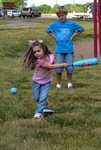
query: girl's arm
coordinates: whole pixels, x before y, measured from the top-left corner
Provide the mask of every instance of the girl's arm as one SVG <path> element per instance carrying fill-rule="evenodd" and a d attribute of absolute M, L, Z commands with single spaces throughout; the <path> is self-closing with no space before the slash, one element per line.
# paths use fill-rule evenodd
<path fill-rule="evenodd" d="M 58 68 L 66 68 L 70 65 L 66 63 L 57 64 L 55 63 L 56 64 L 51 64 L 48 62 L 44 62 L 41 66 L 45 68 L 51 69 Z"/>
<path fill-rule="evenodd" d="M 80 34 L 85 30 L 83 29 L 84 30 L 74 32 L 74 33 L 71 38 L 71 42 L 74 38 L 74 37 Z"/>

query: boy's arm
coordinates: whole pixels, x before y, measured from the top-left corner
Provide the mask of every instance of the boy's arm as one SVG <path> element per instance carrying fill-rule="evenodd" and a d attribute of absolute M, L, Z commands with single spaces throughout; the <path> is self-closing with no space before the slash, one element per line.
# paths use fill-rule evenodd
<path fill-rule="evenodd" d="M 74 32 L 74 33 L 71 38 L 71 42 L 74 38 L 74 37 L 82 33 L 83 31 L 84 33 L 84 28 L 83 30 Z"/>
<path fill-rule="evenodd" d="M 55 38 L 55 36 L 53 32 L 47 32 L 48 34 L 54 38 Z"/>

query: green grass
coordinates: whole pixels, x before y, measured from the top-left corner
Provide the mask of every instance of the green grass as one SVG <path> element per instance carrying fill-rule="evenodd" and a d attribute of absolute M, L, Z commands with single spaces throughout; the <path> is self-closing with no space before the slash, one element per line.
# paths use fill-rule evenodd
<path fill-rule="evenodd" d="M 101 60 L 99 57 L 99 64 L 95 66 L 78 68 L 75 68 L 74 76 L 73 79 L 74 91 L 68 91 L 66 87 L 66 76 L 65 72 L 63 73 L 62 84 L 62 88 L 59 92 L 55 88 L 56 80 L 55 74 L 56 73 L 52 72 L 53 76 L 53 80 L 49 94 L 49 104 L 48 108 L 55 110 L 55 113 L 41 120 L 37 120 L 33 119 L 33 115 L 35 110 L 36 104 L 32 97 L 32 76 L 33 72 L 19 72 L 19 62 L 23 53 L 28 49 L 27 43 L 29 39 L 43 39 L 53 52 L 55 41 L 50 37 L 49 37 L 45 31 L 47 26 L 54 20 L 52 19 L 42 19 L 30 19 L 30 22 L 36 22 L 40 23 L 36 25 L 36 24 L 24 26 L 5 26 L 8 20 L 0 20 L 4 26 L 0 26 L 0 36 L 1 34 L 0 43 L 0 150 L 39 150 L 100 150 L 101 144 L 101 68 Z M 78 37 L 75 41 L 88 39 L 93 37 L 93 22 L 91 21 L 86 22 L 86 21 L 83 22 L 79 21 L 86 29 L 84 33 Z M 17 95 L 11 95 L 9 89 L 13 87 L 17 87 L 18 91 Z M 29 19 L 25 19 L 25 22 L 29 21 Z"/>

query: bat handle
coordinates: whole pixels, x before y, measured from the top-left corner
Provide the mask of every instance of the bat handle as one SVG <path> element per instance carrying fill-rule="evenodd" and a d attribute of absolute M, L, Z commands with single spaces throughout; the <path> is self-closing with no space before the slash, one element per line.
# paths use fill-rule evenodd
<path fill-rule="evenodd" d="M 73 66 L 73 63 L 70 63 L 69 66 Z"/>

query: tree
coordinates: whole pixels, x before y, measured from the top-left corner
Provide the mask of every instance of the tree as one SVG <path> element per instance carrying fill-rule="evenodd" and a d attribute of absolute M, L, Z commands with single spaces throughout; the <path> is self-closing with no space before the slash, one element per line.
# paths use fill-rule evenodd
<path fill-rule="evenodd" d="M 50 9 L 50 13 L 56 13 L 56 11 L 59 6 L 58 4 L 55 5 L 53 5 L 55 6 Z"/>
<path fill-rule="evenodd" d="M 68 11 L 68 13 L 72 13 L 73 11 L 73 5 L 71 4 L 66 4 L 64 5 Z"/>
<path fill-rule="evenodd" d="M 68 13 L 72 13 L 73 11 L 78 12 L 87 12 L 88 5 L 89 7 L 91 3 L 87 3 L 85 4 L 74 4 L 76 5 L 70 4 L 65 4 L 64 6 L 67 8 L 68 12 Z M 27 0 L 0 0 L 0 4 L 2 4 L 2 2 L 14 2 L 14 8 L 20 10 L 21 12 L 22 8 L 27 6 Z M 51 7 L 50 5 L 45 4 L 43 5 L 37 6 L 37 7 L 41 12 L 46 14 L 47 13 L 56 13 L 56 10 L 59 5 L 57 4 L 53 6 L 55 7 Z M 31 7 L 36 7 L 34 3 Z"/>
<path fill-rule="evenodd" d="M 76 5 L 68 4 L 63 5 L 67 8 L 68 12 L 68 13 L 72 13 L 73 11 L 78 12 L 87 12 L 87 9 L 89 5 L 89 3 L 85 4 L 74 4 Z M 54 5 L 54 7 L 52 7 L 49 5 L 44 4 L 44 5 L 37 6 L 38 9 L 43 13 L 56 13 L 56 10 L 59 5 L 55 4 L 57 5 Z"/>
<path fill-rule="evenodd" d="M 46 14 L 47 12 L 48 14 L 51 8 L 51 6 L 45 4 L 43 5 L 37 6 L 37 7 L 41 12 Z"/>

